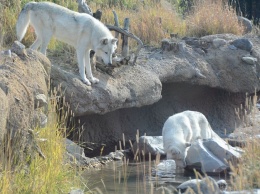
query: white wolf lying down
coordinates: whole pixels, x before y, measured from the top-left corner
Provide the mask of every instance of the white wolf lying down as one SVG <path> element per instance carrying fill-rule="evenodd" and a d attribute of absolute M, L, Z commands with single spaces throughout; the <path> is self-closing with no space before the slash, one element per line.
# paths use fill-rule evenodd
<path fill-rule="evenodd" d="M 198 139 L 207 139 L 215 137 L 219 137 L 212 129 L 209 123 L 206 118 L 202 113 L 194 111 L 183 111 L 185 112 L 178 113 L 174 115 L 169 117 L 164 124 L 162 132 L 164 149 L 167 155 L 167 159 L 175 159 L 177 167 L 185 167 L 186 165 L 185 159 L 187 155 L 187 151 L 192 142 Z"/>
<path fill-rule="evenodd" d="M 30 2 L 25 5 L 20 14 L 16 26 L 17 36 L 19 41 L 22 40 L 26 32 L 28 26 L 30 23 L 33 27 L 37 36 L 35 41 L 30 48 L 37 50 L 41 45 L 41 52 L 46 55 L 47 46 L 52 36 L 56 37 L 57 39 L 75 47 L 77 55 L 79 70 L 80 75 L 84 83 L 91 86 L 91 82 L 96 84 L 99 80 L 93 77 L 90 62 L 90 50 L 94 50 L 99 58 L 100 56 L 106 65 L 112 64 L 112 55 L 115 51 L 117 47 L 116 45 L 117 39 L 113 37 L 108 28 L 99 21 L 88 14 L 75 12 L 61 6 L 48 2 Z M 87 74 L 86 77 L 85 70 Z"/>

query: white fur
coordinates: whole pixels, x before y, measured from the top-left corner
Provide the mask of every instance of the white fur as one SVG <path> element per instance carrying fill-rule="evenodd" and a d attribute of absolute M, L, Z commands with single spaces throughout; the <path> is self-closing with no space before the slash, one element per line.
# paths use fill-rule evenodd
<path fill-rule="evenodd" d="M 209 123 L 206 118 L 202 113 L 194 111 L 183 111 L 185 112 L 178 113 L 168 118 L 165 123 L 162 130 L 163 142 L 164 149 L 167 155 L 167 159 L 175 159 L 177 167 L 185 167 L 186 165 L 185 159 L 187 155 L 187 151 L 190 145 L 194 140 L 199 139 L 208 139 L 217 136 L 212 129 Z"/>
<path fill-rule="evenodd" d="M 88 14 L 75 12 L 61 6 L 48 2 L 30 2 L 25 5 L 20 14 L 16 26 L 17 36 L 19 41 L 22 40 L 26 32 L 28 26 L 30 23 L 33 27 L 37 36 L 35 41 L 30 48 L 37 50 L 41 45 L 41 52 L 46 55 L 47 46 L 52 36 L 76 48 L 80 76 L 85 84 L 90 85 L 92 84 L 89 82 L 96 83 L 100 80 L 93 77 L 90 62 L 90 50 L 94 50 L 98 56 L 102 58 L 105 64 L 112 64 L 112 55 L 115 51 L 117 47 L 116 45 L 117 39 L 113 37 L 113 36 L 106 26 L 105 26 L 99 21 Z"/>

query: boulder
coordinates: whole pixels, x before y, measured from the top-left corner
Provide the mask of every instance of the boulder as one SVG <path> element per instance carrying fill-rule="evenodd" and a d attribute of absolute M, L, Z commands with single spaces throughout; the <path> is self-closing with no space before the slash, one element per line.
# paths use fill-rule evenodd
<path fill-rule="evenodd" d="M 248 19 L 244 17 L 240 16 L 237 16 L 238 20 L 238 22 L 242 25 L 244 29 L 244 33 L 246 34 L 251 32 L 253 28 L 253 26 L 252 22 Z"/>
<path fill-rule="evenodd" d="M 213 177 L 208 176 L 202 179 L 194 179 L 184 182 L 177 187 L 177 191 L 178 190 L 182 193 L 191 193 L 200 194 L 198 193 L 207 194 L 221 194 L 225 193 L 222 191 L 225 190 L 227 186 L 227 184 L 225 180 L 221 180 L 217 181 L 212 178 Z M 222 185 L 226 185 L 224 187 L 224 189 L 222 189 Z"/>
<path fill-rule="evenodd" d="M 99 78 L 100 82 L 91 86 L 88 86 L 81 81 L 78 72 L 72 72 L 66 69 L 63 69 L 58 66 L 54 65 L 51 72 L 52 82 L 53 86 L 61 85 L 61 91 L 64 91 L 65 98 L 70 103 L 70 108 L 76 116 L 79 116 L 93 114 L 104 114 L 118 109 L 134 107 L 139 107 L 155 103 L 156 102 L 161 99 L 161 92 L 162 86 L 160 81 L 155 74 L 146 70 L 140 66 L 122 66 L 121 68 L 117 68 L 112 76 L 103 73 L 97 72 L 95 76 Z"/>
<path fill-rule="evenodd" d="M 247 63 L 251 65 L 255 65 L 257 62 L 257 58 L 251 57 L 242 57 L 242 60 Z"/>
<path fill-rule="evenodd" d="M 213 139 L 201 140 L 199 139 L 192 143 L 187 153 L 186 161 L 188 168 L 192 169 L 194 168 L 206 173 L 217 173 L 230 169 L 230 164 L 234 165 L 235 166 L 237 164 L 238 160 L 241 156 L 242 151 L 238 149 L 234 148 L 226 143 L 225 141 L 220 138 L 211 138 Z"/>
<path fill-rule="evenodd" d="M 227 41 L 225 39 L 217 38 L 213 40 L 212 43 L 214 48 L 218 48 L 222 46 L 226 45 Z"/>
<path fill-rule="evenodd" d="M 66 151 L 67 151 L 66 155 L 69 161 L 74 163 L 80 166 L 85 166 L 89 165 L 90 159 L 85 156 L 84 149 L 72 141 L 66 138 L 65 139 Z"/>
<path fill-rule="evenodd" d="M 34 101 L 34 107 L 36 108 L 47 107 L 48 104 L 46 95 L 44 94 L 37 94 L 36 96 L 35 94 Z"/>
<path fill-rule="evenodd" d="M 24 154 L 33 154 L 34 153 L 28 153 L 38 146 L 32 145 L 36 143 L 31 136 L 30 130 L 41 124 L 44 124 L 44 116 L 41 114 L 42 110 L 35 107 L 35 96 L 38 94 L 43 94 L 47 97 L 49 89 L 50 69 L 51 64 L 49 60 L 44 56 L 41 53 L 35 52 L 29 49 L 25 49 L 24 45 L 16 41 L 12 46 L 10 54 L 12 55 L 4 56 L 0 58 L 1 65 L 0 66 L 0 112 L 1 116 L 0 121 L 1 134 L 0 143 L 2 143 L 4 137 L 12 141 L 12 157 L 16 157 L 22 160 L 26 157 Z"/>
<path fill-rule="evenodd" d="M 251 52 L 250 51 L 252 50 L 253 46 L 252 42 L 248 39 L 246 38 L 240 38 L 238 39 L 237 39 L 231 42 L 231 44 L 238 48 L 243 50 Z"/>
<path fill-rule="evenodd" d="M 136 141 L 133 145 L 134 153 L 137 149 L 137 148 L 141 151 L 143 151 L 145 155 L 148 155 L 150 152 L 152 156 L 156 156 L 158 154 L 162 155 L 160 156 L 164 156 L 167 154 L 164 151 L 163 145 L 163 141 L 162 136 L 142 136 L 139 138 L 139 142 Z"/>
<path fill-rule="evenodd" d="M 190 148 L 188 150 L 186 160 L 187 168 L 193 169 L 194 168 L 206 173 L 217 173 L 222 172 L 228 168 L 228 166 L 226 165 L 212 153 L 205 147 L 202 140 L 198 140 L 193 143 L 192 143 Z"/>
<path fill-rule="evenodd" d="M 218 138 L 212 138 L 214 139 L 203 140 L 203 144 L 207 149 L 208 151 L 212 153 L 225 164 L 228 165 L 230 164 L 228 163 L 232 163 L 232 165 L 236 166 L 237 163 L 239 158 L 241 157 L 241 153 L 243 153 L 243 151 L 241 149 L 232 147 L 232 146 L 227 143 L 222 139 Z"/>
<path fill-rule="evenodd" d="M 174 160 L 165 160 L 161 161 L 157 166 L 156 164 L 156 168 L 153 168 L 152 171 L 152 176 L 154 176 L 162 178 L 174 178 L 176 175 L 176 164 Z"/>

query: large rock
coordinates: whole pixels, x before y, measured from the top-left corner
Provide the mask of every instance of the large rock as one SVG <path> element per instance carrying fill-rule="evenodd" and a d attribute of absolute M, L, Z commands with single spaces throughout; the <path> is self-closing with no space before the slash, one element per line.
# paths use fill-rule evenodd
<path fill-rule="evenodd" d="M 239 158 L 241 157 L 241 153 L 243 153 L 243 151 L 237 148 L 235 148 L 230 145 L 223 140 L 218 138 L 212 138 L 214 139 L 203 140 L 203 143 L 206 148 L 225 164 L 228 165 L 231 163 L 232 163 L 235 167 L 237 163 Z"/>
<path fill-rule="evenodd" d="M 187 166 L 193 168 L 201 170 L 203 172 L 209 172 L 218 173 L 223 171 L 227 169 L 229 167 L 226 165 L 212 153 L 207 150 L 203 144 L 202 141 L 195 141 L 191 146 L 188 151 L 186 159 Z"/>
<path fill-rule="evenodd" d="M 219 138 L 212 138 L 214 139 L 202 140 L 197 140 L 191 144 L 190 148 L 188 150 L 186 160 L 187 166 L 192 169 L 194 168 L 200 170 L 205 173 L 217 173 L 222 172 L 229 169 L 231 163 L 234 167 L 237 163 L 237 162 L 241 155 L 240 150 L 238 150 L 229 145 L 223 140 Z"/>
<path fill-rule="evenodd" d="M 152 169 L 152 171 L 151 175 L 156 177 L 165 178 L 174 178 L 176 175 L 176 164 L 174 160 L 164 160 L 162 161 L 158 164 L 157 164 L 155 168 Z"/>
<path fill-rule="evenodd" d="M 149 155 L 149 153 L 153 156 L 157 156 L 155 155 L 160 154 L 161 156 L 165 156 L 166 154 L 163 147 L 163 141 L 162 136 L 141 136 L 139 139 L 138 144 L 137 141 L 133 144 L 133 151 L 136 151 L 138 149 L 146 155 Z"/>
<path fill-rule="evenodd" d="M 138 58 L 136 66 L 121 66 L 113 71 L 112 76 L 97 71 L 93 74 L 102 81 L 90 87 L 83 84 L 80 80 L 76 66 L 64 64 L 60 65 L 53 59 L 52 76 L 53 86 L 61 85 L 65 92 L 65 96 L 76 116 L 76 128 L 84 129 L 81 137 L 84 142 L 90 142 L 87 146 L 93 148 L 93 155 L 99 152 L 105 143 L 104 151 L 112 151 L 124 132 L 126 139 L 135 140 L 135 130 L 139 129 L 141 135 L 146 134 L 152 136 L 160 135 L 163 124 L 170 115 L 187 110 L 196 110 L 206 115 L 214 131 L 221 135 L 231 132 L 243 123 L 244 111 L 236 112 L 245 102 L 246 94 L 251 95 L 260 88 L 259 78 L 260 67 L 258 63 L 260 59 L 260 43 L 259 38 L 250 36 L 240 37 L 229 34 L 220 34 L 197 38 L 186 38 L 176 41 L 174 39 L 164 40 L 165 49 L 144 47 Z M 236 39 L 245 39 L 252 44 L 252 50 L 238 48 L 232 44 Z M 250 57 L 254 59 L 254 64 L 249 64 L 241 59 L 244 57 Z M 79 137 L 75 130 L 74 138 Z M 90 151 L 85 152 L 91 155 Z"/>
<path fill-rule="evenodd" d="M 256 66 L 248 66 L 241 58 L 245 56 L 249 56 L 252 48 L 258 52 L 260 51 L 258 47 L 253 47 L 255 41 L 258 45 L 259 43 L 257 39 L 241 38 L 231 35 L 225 35 L 221 34 L 219 35 L 213 35 L 200 38 L 185 38 L 178 44 L 181 45 L 182 49 L 175 52 L 171 51 L 155 52 L 149 53 L 149 59 L 142 63 L 142 66 L 148 70 L 156 73 L 159 77 L 162 83 L 178 83 L 182 82 L 200 86 L 207 86 L 211 88 L 218 88 L 232 93 L 243 92 L 252 93 L 255 89 L 260 87 L 258 72 L 256 72 Z M 229 43 L 215 48 L 214 42 L 220 39 Z M 205 55 L 198 54 L 195 48 L 200 48 L 205 51 Z M 242 49 L 233 50 L 228 46 L 232 44 Z M 259 58 L 253 54 L 252 57 Z"/>
<path fill-rule="evenodd" d="M 253 28 L 253 26 L 252 22 L 248 19 L 244 17 L 240 16 L 236 17 L 238 18 L 238 21 L 244 29 L 244 33 L 246 34 L 251 32 Z"/>
<path fill-rule="evenodd" d="M 1 61 L 0 70 L 0 129 L 1 137 L 0 142 L 1 144 L 4 138 L 8 137 L 8 140 L 12 140 L 13 152 L 13 157 L 19 157 L 21 160 L 23 153 L 28 152 L 35 146 L 30 145 L 34 142 L 31 137 L 30 129 L 34 129 L 38 123 L 34 120 L 42 111 L 35 107 L 35 96 L 39 94 L 47 96 L 49 89 L 50 69 L 51 65 L 49 60 L 46 57 L 39 53 L 31 50 L 25 50 L 23 45 L 18 42 L 15 42 L 12 47 L 10 55 L 6 56 L 1 56 L 0 61 Z M 31 154 L 30 152 L 25 154 Z"/>
<path fill-rule="evenodd" d="M 191 193 L 200 194 L 198 193 L 207 194 L 223 194 L 224 192 L 220 189 L 220 185 L 218 184 L 226 183 L 224 180 L 216 181 L 211 177 L 208 176 L 202 179 L 194 179 L 184 182 L 177 187 L 177 190 L 181 192 L 179 193 Z"/>
<path fill-rule="evenodd" d="M 161 98 L 161 92 L 162 86 L 160 81 L 154 73 L 146 70 L 140 66 L 123 66 L 117 69 L 113 76 L 95 71 L 95 76 L 99 78 L 100 82 L 91 86 L 88 86 L 81 81 L 78 72 L 69 72 L 69 70 L 60 68 L 54 64 L 51 71 L 52 83 L 55 86 L 61 85 L 61 91 L 65 92 L 65 96 L 70 105 L 71 109 L 76 116 L 88 115 L 97 113 L 100 114 L 104 114 L 113 111 L 117 109 L 135 107 L 139 107 L 155 103 Z"/>

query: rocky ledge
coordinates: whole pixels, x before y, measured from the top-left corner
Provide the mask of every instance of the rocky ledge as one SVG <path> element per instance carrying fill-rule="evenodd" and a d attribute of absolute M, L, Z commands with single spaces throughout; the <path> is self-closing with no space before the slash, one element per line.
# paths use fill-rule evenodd
<path fill-rule="evenodd" d="M 188 37 L 181 39 L 163 39 L 161 48 L 144 47 L 141 51 L 135 66 L 124 65 L 114 69 L 110 75 L 99 71 L 94 71 L 94 75 L 100 79 L 100 83 L 90 86 L 84 85 L 80 80 L 76 65 L 59 64 L 53 60 L 51 75 L 53 87 L 62 86 L 66 100 L 70 103 L 70 107 L 74 113 L 76 119 L 80 121 L 77 127 L 83 130 L 81 139 L 86 142 L 92 142 L 87 145 L 95 151 L 86 151 L 90 155 L 94 155 L 105 145 L 104 152 L 113 149 L 124 133 L 127 139 L 135 141 L 135 132 L 138 128 L 140 133 L 155 136 L 161 135 L 162 126 L 166 119 L 172 114 L 186 110 L 194 110 L 204 113 L 215 131 L 220 135 L 231 132 L 243 122 L 246 95 L 249 96 L 259 91 L 259 83 L 260 38 L 248 35 L 243 37 L 228 34 L 220 34 L 197 38 Z M 249 112 L 249 107 L 245 108 Z"/>
<path fill-rule="evenodd" d="M 112 70 L 110 74 L 93 70 L 94 76 L 100 79 L 99 83 L 91 86 L 87 86 L 81 82 L 76 64 L 69 64 L 65 59 L 58 63 L 56 59 L 50 58 L 52 63 L 50 76 L 52 89 L 58 87 L 74 114 L 76 129 L 71 135 L 71 139 L 78 139 L 80 133 L 80 141 L 86 142 L 86 147 L 92 148 L 84 150 L 87 156 L 96 155 L 102 149 L 104 153 L 109 153 L 124 135 L 126 141 L 135 141 L 137 128 L 141 135 L 145 133 L 151 136 L 160 136 L 164 121 L 172 114 L 186 110 L 193 110 L 201 112 L 206 116 L 212 127 L 220 136 L 233 132 L 235 128 L 245 123 L 250 125 L 250 120 L 246 120 L 245 114 L 250 113 L 250 103 L 245 103 L 247 97 L 259 91 L 260 85 L 259 79 L 260 41 L 259 37 L 250 35 L 239 37 L 229 34 L 220 34 L 198 38 L 187 37 L 182 39 L 163 39 L 161 48 L 143 47 L 135 65 L 123 65 Z M 24 128 L 32 128 L 31 122 L 36 105 L 45 100 L 39 96 L 47 96 L 49 81 L 48 71 L 50 67 L 47 59 L 42 55 L 30 50 L 18 49 L 13 49 L 12 56 L 1 58 L 0 79 L 1 109 L 3 109 L 0 125 L 2 129 L 14 124 L 18 126 L 22 123 Z M 21 117 L 14 117 L 16 111 L 21 111 Z M 12 118 L 17 120 L 11 122 Z"/>

